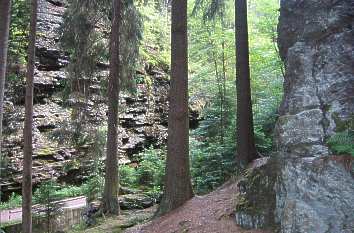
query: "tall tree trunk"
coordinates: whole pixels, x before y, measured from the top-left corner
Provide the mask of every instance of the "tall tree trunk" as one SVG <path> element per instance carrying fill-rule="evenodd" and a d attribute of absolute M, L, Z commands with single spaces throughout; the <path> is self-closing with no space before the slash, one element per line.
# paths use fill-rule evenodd
<path fill-rule="evenodd" d="M 2 128 L 3 116 L 4 98 L 4 94 L 6 74 L 7 60 L 8 44 L 9 32 L 10 18 L 11 0 L 0 0 L 0 164 L 2 160 Z"/>
<path fill-rule="evenodd" d="M 120 71 L 119 52 L 119 29 L 121 17 L 121 9 L 122 5 L 121 0 L 113 0 L 113 14 L 110 47 L 110 73 L 108 87 L 108 121 L 107 144 L 107 152 L 105 168 L 105 182 L 103 198 L 104 204 L 104 211 L 107 213 L 117 215 L 119 214 L 118 193 L 119 178 L 118 175 L 118 160 L 117 156 L 118 140 L 118 115 L 119 93 L 119 75 Z"/>
<path fill-rule="evenodd" d="M 248 34 L 247 11 L 247 0 L 236 0 L 235 9 L 236 14 L 235 18 L 236 22 L 236 70 L 237 102 L 237 156 L 241 161 L 244 166 L 256 158 L 257 158 L 257 154 L 254 141 L 253 120 L 250 80 L 249 55 Z"/>
<path fill-rule="evenodd" d="M 188 45 L 187 38 L 187 0 L 172 0 L 172 7 L 171 56 L 171 72 L 169 104 L 168 129 L 167 159 L 166 164 L 165 187 L 164 194 L 157 214 L 162 215 L 180 206 L 193 197 L 190 172 L 189 157 L 189 136 L 188 101 L 188 54 L 187 49 Z"/>
<path fill-rule="evenodd" d="M 225 41 L 223 37 L 222 46 L 222 75 L 222 82 L 221 87 L 222 85 L 221 98 L 221 107 L 220 105 L 221 114 L 220 119 L 221 117 L 221 141 L 222 145 L 224 145 L 225 129 L 226 121 L 225 123 L 226 118 L 225 120 L 226 99 L 226 65 L 225 46 Z M 224 31 L 224 28 L 223 29 Z"/>
<path fill-rule="evenodd" d="M 37 16 L 38 0 L 32 0 L 31 5 L 31 16 L 29 36 L 28 55 L 27 67 L 26 80 L 26 87 L 25 110 L 25 123 L 23 136 L 24 138 L 24 151 L 23 170 L 22 193 L 22 233 L 32 233 L 32 166 L 32 135 L 33 113 L 33 83 L 34 79 L 35 57 L 36 30 L 37 22 Z"/>

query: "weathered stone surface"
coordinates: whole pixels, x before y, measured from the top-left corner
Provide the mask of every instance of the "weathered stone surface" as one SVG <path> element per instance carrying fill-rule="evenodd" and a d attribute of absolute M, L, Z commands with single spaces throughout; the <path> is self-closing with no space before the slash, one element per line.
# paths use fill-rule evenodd
<path fill-rule="evenodd" d="M 343 123 L 353 119 L 354 113 L 354 16 L 354 1 L 350 0 L 337 1 L 327 0 L 310 0 L 306 1 L 292 0 L 282 0 L 281 5 L 281 11 L 279 27 L 279 45 L 282 58 L 286 65 L 286 73 L 284 87 L 284 97 L 280 110 L 281 115 L 276 126 L 275 142 L 278 148 L 279 170 L 276 186 L 276 223 L 280 225 L 279 232 L 284 233 L 345 233 L 354 232 L 354 174 L 352 164 L 352 158 L 328 156 L 331 152 L 326 144 L 326 140 L 336 132 L 343 130 Z"/>
<path fill-rule="evenodd" d="M 323 129 L 320 122 L 322 119 L 322 111 L 319 109 L 312 109 L 310 110 L 303 111 L 298 114 L 294 115 L 288 115 L 280 116 L 276 127 L 277 137 L 275 138 L 275 142 L 278 146 L 278 149 L 289 154 L 286 155 L 295 156 L 319 156 L 324 154 L 328 154 L 328 148 L 324 145 L 325 139 Z"/>
<path fill-rule="evenodd" d="M 276 218 L 281 227 L 281 233 L 307 233 L 311 232 L 318 233 L 350 233 L 354 232 L 354 167 L 352 167 L 353 159 L 333 156 L 328 158 L 305 158 L 287 159 L 282 165 L 281 171 L 278 182 L 276 186 L 277 199 L 276 203 L 277 207 Z"/>
<path fill-rule="evenodd" d="M 235 219 L 236 223 L 240 226 L 247 229 L 256 229 L 275 228 L 274 213 L 276 202 L 276 198 L 274 186 L 276 182 L 278 169 L 276 160 L 268 158 L 262 158 L 254 161 L 246 171 L 243 179 L 239 181 L 238 185 L 240 194 L 239 193 L 238 202 L 236 206 Z"/>
<path fill-rule="evenodd" d="M 354 116 L 354 33 L 353 29 L 354 23 L 354 1 L 350 0 L 337 1 L 329 0 L 311 0 L 307 1 L 291 0 L 282 0 L 281 5 L 281 12 L 278 30 L 279 34 L 279 45 L 282 58 L 286 65 L 286 73 L 284 87 L 284 98 L 280 110 L 281 116 L 277 124 L 275 140 L 279 150 L 286 153 L 280 153 L 283 155 L 290 154 L 303 157 L 328 155 L 330 153 L 325 143 L 326 138 L 334 134 L 339 127 L 338 122 L 348 120 Z"/>
<path fill-rule="evenodd" d="M 143 209 L 148 208 L 156 204 L 155 200 L 148 196 L 141 194 L 127 194 L 119 197 L 119 204 L 122 210 L 137 209 Z"/>
<path fill-rule="evenodd" d="M 353 119 L 354 113 L 354 1 L 350 0 L 335 1 L 331 0 L 281 0 L 279 31 L 279 44 L 281 56 L 286 66 L 286 73 L 284 85 L 284 98 L 280 108 L 280 116 L 275 129 L 275 141 L 278 151 L 267 166 L 263 166 L 264 175 L 260 177 L 259 173 L 263 169 L 254 169 L 247 178 L 243 196 L 246 201 L 245 207 L 252 207 L 240 212 L 236 213 L 236 222 L 247 228 L 257 228 L 269 225 L 266 220 L 267 213 L 273 213 L 275 227 L 274 232 L 285 233 L 354 233 L 354 175 L 353 158 L 349 156 L 329 156 L 331 152 L 326 144 L 326 140 L 336 132 L 344 129 L 343 125 Z M 274 205 L 267 208 L 262 204 L 262 198 L 267 195 L 259 191 L 255 187 L 265 190 L 273 188 L 274 192 L 269 192 L 268 200 L 276 200 Z M 269 186 L 265 186 L 273 176 L 268 174 L 272 169 L 276 170 L 276 180 Z M 258 185 L 253 188 L 252 183 L 254 179 L 258 180 Z M 255 209 L 259 211 L 249 211 Z"/>

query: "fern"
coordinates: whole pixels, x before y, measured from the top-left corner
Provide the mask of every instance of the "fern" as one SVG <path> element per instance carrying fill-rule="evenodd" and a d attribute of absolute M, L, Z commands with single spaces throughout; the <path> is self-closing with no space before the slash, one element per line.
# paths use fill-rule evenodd
<path fill-rule="evenodd" d="M 352 130 L 348 130 L 341 132 L 337 133 L 331 137 L 328 141 L 328 144 L 331 150 L 335 153 L 341 155 L 347 155 L 349 154 L 353 156 L 354 158 L 354 131 Z"/>

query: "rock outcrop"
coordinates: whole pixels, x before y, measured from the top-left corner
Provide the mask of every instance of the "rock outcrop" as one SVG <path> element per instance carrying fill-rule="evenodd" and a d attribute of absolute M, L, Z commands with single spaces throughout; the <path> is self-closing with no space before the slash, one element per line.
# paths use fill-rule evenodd
<path fill-rule="evenodd" d="M 325 0 L 311 0 L 307 1 L 293 0 L 283 0 L 281 4 L 281 11 L 279 25 L 279 45 L 282 58 L 286 65 L 286 73 L 284 87 L 284 99 L 280 108 L 281 115 L 277 124 L 275 141 L 279 151 L 284 152 L 284 157 L 288 154 L 301 157 L 326 155 L 330 153 L 325 140 L 341 128 L 341 123 L 349 120 L 354 117 L 354 29 L 354 2 L 350 0 L 339 1 Z"/>
<path fill-rule="evenodd" d="M 291 0 L 283 0 L 281 4 L 281 11 L 279 25 L 279 45 L 282 58 L 286 65 L 286 72 L 284 88 L 284 99 L 280 108 L 281 115 L 277 124 L 275 140 L 278 147 L 278 153 L 280 164 L 277 184 L 275 188 L 276 198 L 276 220 L 280 226 L 280 233 L 303 233 L 310 232 L 327 233 L 345 233 L 354 232 L 354 175 L 353 158 L 349 156 L 330 156 L 332 153 L 326 143 L 327 139 L 339 131 L 352 127 L 346 122 L 351 122 L 354 116 L 354 1 L 350 0 L 337 1 L 327 0 L 311 0 L 307 1 Z"/>
<path fill-rule="evenodd" d="M 284 97 L 280 109 L 280 116 L 275 128 L 275 142 L 278 151 L 267 163 L 258 168 L 252 170 L 245 181 L 246 185 L 243 206 L 252 207 L 245 210 L 241 205 L 236 214 L 236 222 L 245 227 L 262 228 L 273 227 L 273 232 L 288 233 L 354 233 L 354 158 L 349 155 L 333 155 L 326 142 L 334 134 L 350 128 L 354 117 L 354 0 L 335 1 L 331 0 L 281 0 L 280 19 L 278 29 L 280 54 L 286 66 L 286 72 L 284 84 Z M 275 205 L 257 205 L 264 200 L 275 200 Z M 260 185 L 252 185 L 255 179 Z M 266 189 L 267 194 L 257 189 Z M 274 219 L 268 219 L 270 212 Z M 264 174 L 261 179 L 259 174 Z"/>
<path fill-rule="evenodd" d="M 278 165 L 274 159 L 266 158 L 262 158 L 254 161 L 250 167 L 246 171 L 242 179 L 238 181 L 239 193 L 239 200 L 236 206 L 235 220 L 237 224 L 247 229 L 256 229 L 271 228 L 275 226 L 275 215 L 276 197 L 274 188 L 277 178 Z"/>
<path fill-rule="evenodd" d="M 297 158 L 285 160 L 281 166 L 278 182 L 276 186 L 276 221 L 280 224 L 280 233 L 306 233 L 310 232 L 321 233 L 349 233 L 354 232 L 354 172 L 353 159 L 344 157 L 332 156 L 333 157 L 316 158 L 312 157 L 306 158 Z"/>
<path fill-rule="evenodd" d="M 102 85 L 108 74 L 108 65 L 97 64 L 98 70 L 96 77 L 92 80 L 88 80 L 84 77 L 78 81 L 91 91 L 88 99 L 83 98 L 82 93 L 72 94 L 65 98 L 65 83 L 70 82 L 65 68 L 69 63 L 69 54 L 60 47 L 58 30 L 62 22 L 65 9 L 65 0 L 39 0 L 38 27 L 38 39 L 36 45 L 36 64 L 34 85 L 35 97 L 33 134 L 34 138 L 33 173 L 33 178 L 35 186 L 46 179 L 55 178 L 61 182 L 77 184 L 84 178 L 92 161 L 90 153 L 93 142 L 92 137 L 97 129 L 106 127 L 107 113 L 106 99 L 102 91 Z M 146 71 L 143 67 L 138 72 L 140 76 L 135 94 L 121 93 L 120 100 L 119 130 L 120 138 L 119 155 L 121 164 L 137 162 L 141 159 L 136 155 L 152 145 L 156 147 L 164 145 L 167 137 L 167 123 L 169 82 L 168 75 L 162 71 L 150 67 Z M 4 122 L 4 138 L 3 151 L 7 165 L 0 182 L 1 190 L 5 195 L 15 191 L 20 192 L 22 179 L 23 138 L 25 83 L 24 79 L 8 85 L 6 92 Z M 75 112 L 79 108 L 85 112 L 84 128 L 76 128 L 80 142 L 79 146 L 65 143 L 67 136 L 76 127 L 81 127 L 74 118 Z M 198 110 L 191 112 L 191 122 L 198 121 Z"/>

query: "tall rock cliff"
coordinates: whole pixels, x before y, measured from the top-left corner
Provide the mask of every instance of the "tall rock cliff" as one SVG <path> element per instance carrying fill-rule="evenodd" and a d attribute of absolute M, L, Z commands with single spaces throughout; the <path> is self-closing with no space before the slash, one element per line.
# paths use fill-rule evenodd
<path fill-rule="evenodd" d="M 89 80 L 85 77 L 81 77 L 77 83 L 81 85 L 75 94 L 67 93 L 66 85 L 69 81 L 69 77 L 65 67 L 70 63 L 69 54 L 60 47 L 59 34 L 59 28 L 63 21 L 63 17 L 66 7 L 66 0 L 39 0 L 38 25 L 38 37 L 36 45 L 36 64 L 34 86 L 34 114 L 33 135 L 34 139 L 33 170 L 33 180 L 35 186 L 47 179 L 57 179 L 62 183 L 80 184 L 87 173 L 94 157 L 94 136 L 97 129 L 105 127 L 107 119 L 107 106 L 103 87 L 108 74 L 108 64 L 97 63 L 98 70 L 94 78 Z M 119 145 L 119 162 L 123 164 L 136 163 L 142 159 L 136 155 L 152 145 L 156 147 L 164 144 L 167 137 L 167 121 L 169 81 L 167 73 L 158 67 L 154 67 L 149 64 L 139 64 L 138 76 L 135 94 L 123 92 L 120 97 L 119 116 Z M 5 195 L 0 196 L 5 199 L 13 192 L 20 192 L 22 179 L 23 137 L 25 81 L 19 79 L 8 83 L 5 96 L 4 131 L 4 139 L 3 152 L 6 161 L 5 168 L 1 174 L 0 181 L 1 190 Z M 79 108 L 86 113 L 82 129 L 74 117 L 74 112 Z M 197 124 L 198 112 L 192 105 L 191 118 L 192 123 Z M 77 135 L 80 145 L 71 143 L 70 137 Z M 89 90 L 90 94 L 88 99 L 83 98 L 83 88 Z"/>
<path fill-rule="evenodd" d="M 349 233 L 354 232 L 354 175 L 353 158 L 333 155 L 326 143 L 329 137 L 333 136 L 336 132 L 353 127 L 352 123 L 354 118 L 354 0 L 348 0 L 336 1 L 332 0 L 282 0 L 279 27 L 279 45 L 282 58 L 286 65 L 286 72 L 284 88 L 285 96 L 280 109 L 281 115 L 277 124 L 275 141 L 278 147 L 281 164 L 276 187 L 276 216 L 282 233 L 305 233 L 310 232 L 327 233 Z"/>
<path fill-rule="evenodd" d="M 288 233 L 354 233 L 354 158 L 349 155 L 334 155 L 326 141 L 337 132 L 354 128 L 352 124 L 354 117 L 354 0 L 281 0 L 281 6 L 278 30 L 280 54 L 286 66 L 286 72 L 284 86 L 284 98 L 280 108 L 280 116 L 275 128 L 275 142 L 278 151 L 274 157 L 252 169 L 247 178 L 240 186 L 246 204 L 240 205 L 236 213 L 236 220 L 238 224 L 251 228 L 260 228 L 273 226 L 273 232 Z"/>
<path fill-rule="evenodd" d="M 279 150 L 289 155 L 302 157 L 328 155 L 330 153 L 325 140 L 339 129 L 342 123 L 354 118 L 354 0 L 339 1 L 329 0 L 283 0 L 281 4 L 281 11 L 279 25 L 279 45 L 282 58 L 286 65 L 286 72 L 284 88 L 285 97 L 280 108 L 281 115 L 276 128 L 276 144 Z"/>

